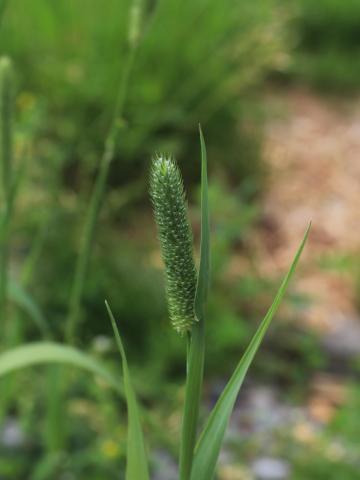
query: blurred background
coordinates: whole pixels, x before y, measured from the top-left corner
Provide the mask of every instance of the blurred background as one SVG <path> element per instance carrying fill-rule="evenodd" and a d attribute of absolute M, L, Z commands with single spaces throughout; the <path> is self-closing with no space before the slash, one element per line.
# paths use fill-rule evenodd
<path fill-rule="evenodd" d="M 184 343 L 168 326 L 161 259 L 147 191 L 149 163 L 154 152 L 172 152 L 184 173 L 196 246 L 199 242 L 199 144 L 197 126 L 201 121 L 207 142 L 210 167 L 210 190 L 212 241 L 212 281 L 207 330 L 206 383 L 203 418 L 220 393 L 270 303 L 310 219 L 314 225 L 294 282 L 250 371 L 234 412 L 219 465 L 218 480 L 351 480 L 359 478 L 360 338 L 360 2 L 356 0 L 257 0 L 251 1 L 181 0 L 74 0 L 1 0 L 0 5 L 0 53 L 13 59 L 16 96 L 14 165 L 19 174 L 17 195 L 10 224 L 10 297 L 7 320 L 16 332 L 1 339 L 1 351 L 20 343 L 41 340 L 48 330 L 57 341 L 63 341 L 76 262 L 81 249 L 85 218 L 120 89 L 121 114 L 116 119 L 117 142 L 96 227 L 79 314 L 77 345 L 116 369 L 121 368 L 103 303 L 106 297 L 119 320 L 140 399 L 147 410 L 146 435 L 152 449 L 153 480 L 176 479 L 176 458 L 184 390 Z M 126 410 L 121 400 L 85 372 L 69 371 L 65 417 L 69 419 L 62 443 L 52 442 L 45 419 L 50 386 L 44 366 L 23 371 L 1 381 L 2 394 L 0 437 L 0 480 L 82 479 L 95 480 L 123 478 L 126 441 Z"/>

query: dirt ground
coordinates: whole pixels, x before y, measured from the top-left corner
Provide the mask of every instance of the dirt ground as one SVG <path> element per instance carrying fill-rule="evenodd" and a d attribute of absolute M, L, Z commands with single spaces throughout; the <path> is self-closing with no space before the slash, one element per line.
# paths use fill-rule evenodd
<path fill-rule="evenodd" d="M 312 223 L 311 235 L 296 280 L 296 290 L 315 299 L 304 313 L 303 320 L 316 329 L 336 335 L 341 331 L 349 337 L 344 343 L 354 343 L 354 338 L 360 339 L 360 327 L 355 306 L 354 275 L 357 259 L 360 265 L 360 100 L 339 100 L 324 98 L 302 90 L 279 94 L 272 94 L 269 103 L 268 123 L 266 129 L 265 155 L 270 166 L 268 186 L 263 205 L 265 230 L 263 240 L 266 246 L 263 265 L 266 271 L 285 270 L 291 259 L 310 219 Z M 342 259 L 350 264 L 350 268 L 324 268 L 324 258 L 330 259 L 330 263 L 341 266 Z M 351 349 L 354 345 L 347 346 Z"/>

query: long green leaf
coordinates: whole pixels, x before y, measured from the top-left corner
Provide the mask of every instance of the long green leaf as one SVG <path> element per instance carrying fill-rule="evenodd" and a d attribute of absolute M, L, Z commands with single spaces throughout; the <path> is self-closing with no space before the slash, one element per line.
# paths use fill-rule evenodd
<path fill-rule="evenodd" d="M 295 256 L 292 264 L 277 293 L 276 297 L 245 352 L 231 378 L 211 413 L 199 440 L 196 450 L 192 472 L 191 480 L 211 480 L 214 476 L 216 465 L 227 426 L 239 391 L 249 367 L 278 308 L 284 295 L 290 280 L 294 272 L 306 242 L 309 233 L 310 225 L 309 225 L 302 242 Z"/>
<path fill-rule="evenodd" d="M 127 404 L 128 414 L 128 424 L 127 455 L 126 480 L 149 480 L 148 465 L 143 434 L 141 426 L 140 416 L 135 393 L 131 380 L 130 373 L 124 348 L 116 323 L 115 319 L 107 302 L 105 302 L 114 332 L 117 345 L 121 356 L 124 382 L 124 387 Z"/>
<path fill-rule="evenodd" d="M 201 145 L 201 231 L 200 254 L 200 262 L 197 286 L 195 297 L 195 314 L 199 321 L 203 320 L 204 314 L 204 310 L 206 305 L 209 287 L 210 273 L 210 228 L 209 217 L 208 194 L 207 160 L 206 146 L 201 127 L 199 126 L 200 139 Z"/>
<path fill-rule="evenodd" d="M 37 342 L 12 349 L 0 354 L 0 377 L 17 370 L 34 365 L 39 364 L 57 363 L 66 364 L 87 370 L 103 379 L 112 387 L 121 394 L 123 394 L 119 379 L 110 372 L 99 362 L 90 356 L 74 348 L 60 344 L 51 342 Z"/>
<path fill-rule="evenodd" d="M 198 321 L 193 325 L 189 341 L 189 345 L 187 361 L 187 377 L 180 452 L 180 480 L 189 480 L 190 478 L 196 440 L 197 428 L 202 388 L 204 364 L 205 340 L 205 310 L 207 298 L 209 281 L 210 255 L 210 243 L 209 220 L 208 197 L 207 160 L 206 147 L 202 132 L 200 127 L 201 157 L 201 231 L 200 254 L 200 262 L 194 306 L 194 311 Z"/>

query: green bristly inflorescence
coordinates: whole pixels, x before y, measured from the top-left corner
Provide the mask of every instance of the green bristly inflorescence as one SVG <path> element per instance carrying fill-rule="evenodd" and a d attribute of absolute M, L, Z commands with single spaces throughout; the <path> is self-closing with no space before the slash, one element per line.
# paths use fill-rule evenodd
<path fill-rule="evenodd" d="M 189 331 L 195 320 L 194 309 L 194 302 L 196 286 L 196 272 L 193 254 L 193 237 L 187 214 L 187 207 L 182 177 L 175 161 L 171 157 L 159 156 L 153 159 L 150 180 L 150 193 L 154 209 L 155 218 L 157 225 L 163 260 L 165 265 L 166 283 L 166 288 L 170 319 L 174 328 L 178 333 L 183 334 Z"/>

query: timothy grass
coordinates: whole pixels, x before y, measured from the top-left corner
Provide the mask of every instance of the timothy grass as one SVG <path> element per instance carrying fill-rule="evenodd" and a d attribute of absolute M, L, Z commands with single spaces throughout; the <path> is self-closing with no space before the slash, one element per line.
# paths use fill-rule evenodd
<path fill-rule="evenodd" d="M 198 414 L 201 398 L 204 362 L 206 309 L 210 272 L 210 236 L 208 198 L 207 159 L 204 139 L 200 130 L 202 167 L 201 219 L 201 238 L 200 261 L 196 292 L 194 299 L 194 316 L 197 321 L 192 324 L 188 340 L 187 359 L 187 380 L 184 409 L 182 436 L 180 450 L 180 480 L 208 480 L 214 477 L 218 457 L 231 413 L 244 378 L 259 346 L 280 304 L 304 247 L 310 227 L 308 229 L 288 273 L 283 281 L 273 303 L 239 363 L 234 373 L 211 413 L 200 436 L 195 450 L 198 422 Z M 171 258 L 167 254 L 170 236 L 180 246 L 185 238 L 189 238 L 188 227 L 187 223 L 179 221 L 175 226 L 172 216 L 169 220 L 168 213 L 177 203 L 183 201 L 183 190 L 171 188 L 172 184 L 166 175 L 162 183 L 158 184 L 158 178 L 153 169 L 152 179 L 152 189 L 161 200 L 161 205 L 167 198 L 168 210 L 159 208 L 155 201 L 155 216 L 159 227 L 161 247 L 163 251 L 168 277 L 171 266 Z M 178 290 L 176 295 L 172 291 L 172 297 L 188 295 L 188 291 L 183 292 L 182 285 L 188 283 L 189 277 L 185 264 L 181 264 L 177 270 L 178 282 L 172 286 Z M 164 172 L 164 168 L 169 168 L 169 160 L 165 165 L 156 158 L 153 168 L 159 176 Z M 181 251 L 174 248 L 173 252 L 174 258 Z M 184 229 L 181 236 L 177 231 L 180 225 Z M 164 236 L 164 225 L 170 230 Z M 173 258 L 173 267 L 177 265 L 177 259 Z M 181 186 L 181 182 L 177 181 L 175 185 Z M 172 309 L 170 304 L 170 314 Z"/>
<path fill-rule="evenodd" d="M 198 437 L 198 414 L 201 401 L 204 361 L 206 311 L 210 274 L 210 231 L 208 201 L 207 160 L 204 140 L 200 131 L 202 175 L 200 262 L 197 277 L 196 293 L 193 299 L 194 317 L 195 321 L 187 330 L 187 378 L 180 448 L 180 465 L 179 476 L 180 480 L 209 480 L 214 477 L 218 458 L 228 422 L 238 394 L 246 374 L 280 304 L 299 260 L 307 239 L 310 226 L 307 230 L 288 272 L 283 281 L 272 304 L 204 425 L 202 432 Z M 127 463 L 125 476 L 126 480 L 149 480 L 149 471 L 147 456 L 141 424 L 140 410 L 137 402 L 124 348 L 110 307 L 106 304 L 122 360 L 124 389 L 128 410 Z M 103 377 L 116 389 L 117 383 L 112 375 L 97 362 L 74 348 L 61 346 L 54 343 L 21 346 L 16 351 L 9 351 L 0 355 L 0 376 L 31 363 L 65 362 L 75 366 L 85 368 Z M 177 227 L 162 206 L 156 217 L 160 230 L 161 249 L 167 250 L 172 231 L 175 244 L 175 255 L 182 251 L 176 248 L 189 236 L 187 221 L 178 223 L 184 230 L 181 235 L 176 236 Z M 183 189 L 176 188 L 173 192 L 169 177 L 165 176 L 162 183 L 155 186 L 155 190 L 168 205 L 170 211 L 184 201 Z M 178 289 L 177 295 L 173 290 L 173 300 L 181 301 L 180 296 L 189 294 L 182 286 L 180 281 L 172 286 Z M 188 281 L 188 271 L 174 259 L 174 267 L 178 266 L 177 275 L 185 281 Z M 170 164 L 155 160 L 154 169 L 169 168 Z M 162 235 L 163 221 L 169 229 L 167 236 Z M 168 270 L 172 268 L 169 257 L 165 255 Z M 151 179 L 157 183 L 157 177 L 153 171 Z M 169 310 L 172 311 L 173 305 L 169 304 Z M 174 184 L 179 187 L 178 181 Z"/>
<path fill-rule="evenodd" d="M 188 218 L 183 184 L 180 172 L 175 162 L 170 158 L 160 156 L 154 160 L 151 173 L 150 192 L 162 247 L 162 252 L 166 270 L 166 285 L 170 319 L 175 330 L 183 335 L 190 331 L 195 321 L 194 306 L 196 283 L 196 275 L 193 254 L 193 238 Z M 174 200 L 169 204 L 169 196 Z"/>
<path fill-rule="evenodd" d="M 179 480 L 209 480 L 215 475 L 217 461 L 233 406 L 247 371 L 278 307 L 296 267 L 307 237 L 307 231 L 302 243 L 273 303 L 215 406 L 199 435 L 199 413 L 202 400 L 208 293 L 210 280 L 210 225 L 208 199 L 207 156 L 204 138 L 200 130 L 201 160 L 201 223 L 200 262 L 197 270 L 192 256 L 193 244 L 180 170 L 169 160 L 163 162 L 155 161 L 152 172 L 152 193 L 167 276 L 167 289 L 170 319 L 175 330 L 182 335 L 187 346 L 186 365 L 187 374 L 181 436 L 179 448 Z M 137 75 L 148 61 L 147 57 L 140 58 L 140 68 L 135 62 L 140 40 L 147 30 L 148 11 L 141 8 L 147 5 L 139 0 L 134 0 L 130 6 L 130 19 L 121 80 L 113 117 L 98 166 L 98 170 L 85 218 L 82 238 L 76 263 L 65 329 L 65 335 L 68 345 L 45 341 L 9 348 L 0 354 L 0 377 L 32 365 L 61 363 L 61 368 L 52 365 L 46 381 L 47 395 L 45 402 L 45 453 L 36 470 L 40 473 L 45 464 L 50 477 L 60 462 L 57 456 L 65 447 L 67 420 L 67 385 L 64 364 L 87 370 L 110 386 L 126 401 L 128 413 L 127 462 L 125 476 L 127 480 L 148 480 L 150 470 L 141 422 L 144 413 L 138 404 L 124 348 L 111 308 L 106 304 L 122 362 L 123 386 L 117 376 L 93 356 L 82 352 L 74 347 L 78 337 L 81 306 L 97 223 L 112 162 L 120 150 L 117 138 L 124 132 L 125 103 L 130 102 L 129 118 L 138 110 L 134 101 L 138 86 L 131 92 L 133 73 Z M 195 101 L 201 118 L 209 120 L 217 110 L 229 105 L 237 92 L 238 66 L 233 71 L 231 62 L 223 68 L 221 59 L 203 76 L 194 75 L 198 91 L 185 83 L 181 86 L 177 102 L 192 111 L 191 104 Z M 12 124 L 10 82 L 4 80 L 1 84 L 1 144 L 2 190 L 5 199 L 4 220 L 1 239 L 7 240 L 7 227 L 12 215 L 12 206 L 14 194 L 12 168 L 11 128 Z M 211 2 L 211 12 L 204 12 L 202 2 L 198 2 L 192 11 L 184 11 L 174 2 L 171 7 L 189 24 L 205 14 L 220 47 L 219 58 L 226 57 L 227 48 L 236 37 L 233 33 L 233 12 L 227 14 L 225 27 L 217 24 L 217 2 Z M 135 133 L 142 141 L 172 122 L 162 113 L 145 119 L 145 128 Z M 168 45 L 163 41 L 163 31 L 160 37 L 164 56 L 171 65 L 174 61 L 174 51 L 181 56 L 183 50 L 174 49 L 184 32 L 174 29 L 179 22 L 177 17 L 173 31 L 167 27 L 170 36 Z M 30 312 L 40 326 L 43 319 L 24 291 L 12 285 L 13 298 Z M 7 300 L 8 281 L 7 241 L 2 243 L 3 305 Z M 42 235 L 29 255 L 24 277 L 27 282 L 42 244 Z M 212 43 L 203 46 L 201 42 L 193 47 L 198 56 L 186 51 L 193 66 L 205 52 L 212 51 Z M 248 7 L 253 28 L 258 24 L 260 14 L 257 8 Z M 223 75 L 230 79 L 231 89 L 227 83 L 218 89 L 218 81 Z M 258 44 L 253 38 L 249 43 L 258 45 L 261 52 L 268 52 L 267 42 Z M 261 71 L 269 64 L 263 58 L 257 68 Z M 258 77 L 251 70 L 243 83 Z M 180 114 L 182 126 L 192 117 Z M 170 15 L 165 4 L 161 4 L 160 13 Z M 121 140 L 130 137 L 130 151 L 132 139 L 130 130 Z M 8 80 L 6 69 L 1 70 L 3 79 Z M 165 85 L 174 85 L 168 78 Z M 206 29 L 203 39 L 208 40 Z M 5 61 L 1 66 L 10 67 Z M 61 6 L 57 14 L 63 14 Z M 166 51 L 169 44 L 171 55 Z M 94 389 L 99 388 L 94 381 Z"/>

